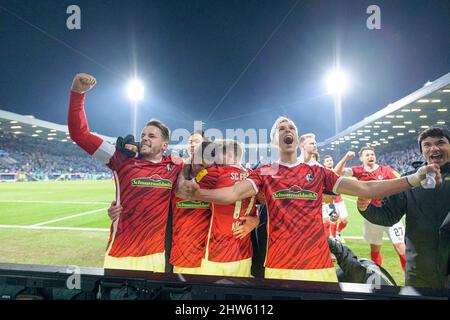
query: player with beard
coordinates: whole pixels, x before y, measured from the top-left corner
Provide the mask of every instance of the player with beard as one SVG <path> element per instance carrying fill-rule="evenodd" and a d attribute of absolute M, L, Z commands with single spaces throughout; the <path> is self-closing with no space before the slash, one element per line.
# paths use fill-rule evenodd
<path fill-rule="evenodd" d="M 207 190 L 199 188 L 196 184 L 187 182 L 182 185 L 183 193 L 190 194 L 192 199 L 224 204 L 228 204 L 254 196 L 261 191 L 265 196 L 268 209 L 268 238 L 267 255 L 265 263 L 265 277 L 270 278 L 337 282 L 336 273 L 330 257 L 330 252 L 323 228 L 321 206 L 323 189 L 332 192 L 354 195 L 365 198 L 374 196 L 380 198 L 419 186 L 427 172 L 435 172 L 437 184 L 442 182 L 439 167 L 435 165 L 424 166 L 416 173 L 403 178 L 381 181 L 360 181 L 338 176 L 332 171 L 316 165 L 311 166 L 301 162 L 297 159 L 298 137 L 298 130 L 292 120 L 281 116 L 274 124 L 271 131 L 272 143 L 278 146 L 280 151 L 280 160 L 270 165 L 263 166 L 253 171 L 246 180 L 229 187 Z"/>
<path fill-rule="evenodd" d="M 343 175 L 350 177 L 352 176 L 361 181 L 367 181 L 393 179 L 400 177 L 398 173 L 390 167 L 376 164 L 375 150 L 371 147 L 363 147 L 359 152 L 360 160 L 363 166 L 354 166 L 350 168 L 345 168 L 346 163 L 355 157 L 355 152 L 349 151 L 335 167 L 336 174 Z M 402 269 L 405 270 L 406 259 L 405 252 L 404 227 L 401 221 L 390 227 L 387 227 L 374 224 L 364 219 L 364 238 L 370 246 L 371 256 L 372 261 L 382 266 L 382 255 L 381 251 L 383 234 L 386 231 L 400 259 Z M 381 198 L 369 197 L 372 199 L 371 203 L 376 206 L 380 206 L 382 202 Z"/>
<path fill-rule="evenodd" d="M 165 272 L 165 236 L 170 204 L 170 200 L 175 192 L 177 184 L 181 180 L 180 174 L 183 165 L 181 159 L 162 155 L 168 146 L 170 138 L 170 129 L 158 120 L 150 120 L 142 130 L 140 146 L 140 155 L 136 158 L 129 158 L 127 154 L 90 132 L 84 109 L 85 93 L 91 89 L 96 83 L 96 79 L 90 75 L 82 73 L 76 75 L 72 84 L 68 117 L 68 125 L 70 136 L 78 145 L 90 155 L 106 164 L 113 172 L 116 185 L 116 204 L 123 206 L 123 213 L 113 222 L 104 260 L 104 268 L 112 269 L 142 270 L 160 272 Z"/>
<path fill-rule="evenodd" d="M 170 258 L 169 262 L 173 267 L 173 273 L 192 274 L 201 274 L 201 261 L 205 254 L 207 236 L 211 218 L 210 203 L 206 202 L 186 200 L 173 195 L 171 202 L 172 208 L 172 218 L 169 229 L 167 241 L 171 241 Z M 208 165 L 205 163 L 194 164 L 192 160 L 196 154 L 198 158 L 203 157 L 203 152 L 211 143 L 204 135 L 204 131 L 197 131 L 190 134 L 188 140 L 187 149 L 188 158 L 184 159 L 185 165 L 182 172 L 185 179 L 189 180 L 193 178 L 203 169 Z M 122 212 L 122 208 L 113 204 L 108 210 L 108 215 L 113 221 L 120 216 Z M 132 146 L 126 145 L 127 148 Z"/>

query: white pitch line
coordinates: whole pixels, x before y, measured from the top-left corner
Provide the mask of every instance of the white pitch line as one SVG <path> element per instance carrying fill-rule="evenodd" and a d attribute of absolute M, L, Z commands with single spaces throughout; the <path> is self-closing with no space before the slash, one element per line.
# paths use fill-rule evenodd
<path fill-rule="evenodd" d="M 110 204 L 110 202 L 105 202 L 85 201 L 53 201 L 25 200 L 0 200 L 0 203 L 32 203 L 51 204 Z"/>
<path fill-rule="evenodd" d="M 109 229 L 99 228 L 88 228 L 68 227 L 60 227 L 40 226 L 27 226 L 7 225 L 0 225 L 0 229 L 21 229 L 42 230 L 60 230 L 81 231 L 86 231 L 103 232 L 107 232 L 111 231 Z"/>
<path fill-rule="evenodd" d="M 73 215 L 67 216 L 62 218 L 51 220 L 36 224 L 32 225 L 32 227 L 45 225 L 48 224 L 74 218 L 82 216 L 91 214 L 108 209 L 109 208 L 100 208 L 102 209 L 98 209 L 85 212 Z"/>

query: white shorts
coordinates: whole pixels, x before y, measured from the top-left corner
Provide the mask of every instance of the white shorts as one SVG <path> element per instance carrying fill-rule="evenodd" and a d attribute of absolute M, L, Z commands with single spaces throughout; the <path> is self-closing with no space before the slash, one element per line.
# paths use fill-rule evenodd
<path fill-rule="evenodd" d="M 343 219 L 348 217 L 348 212 L 345 205 L 344 201 L 342 201 L 340 202 L 334 203 L 337 213 L 340 219 Z"/>
<path fill-rule="evenodd" d="M 329 219 L 329 215 L 331 211 L 331 210 L 328 204 L 323 203 L 322 206 L 322 214 L 323 220 Z"/>
<path fill-rule="evenodd" d="M 381 245 L 384 231 L 388 234 L 389 238 L 393 244 L 404 243 L 404 234 L 405 230 L 402 222 L 400 221 L 394 225 L 390 227 L 382 226 L 374 224 L 364 219 L 364 240 L 369 244 Z"/>

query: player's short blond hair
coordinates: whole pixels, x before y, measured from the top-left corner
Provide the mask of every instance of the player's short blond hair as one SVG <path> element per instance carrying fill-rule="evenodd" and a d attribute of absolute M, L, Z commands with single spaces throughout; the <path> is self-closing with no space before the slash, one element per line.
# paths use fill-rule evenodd
<path fill-rule="evenodd" d="M 271 141 L 273 144 L 278 145 L 278 141 L 275 139 L 278 137 L 278 133 L 277 129 L 280 124 L 284 122 L 288 122 L 288 123 L 292 124 L 295 129 L 297 135 L 298 135 L 298 131 L 297 127 L 293 121 L 286 117 L 282 116 L 278 118 L 277 118 L 274 123 L 271 129 L 270 135 Z"/>
<path fill-rule="evenodd" d="M 304 134 L 299 137 L 299 145 L 302 146 L 304 144 L 305 140 L 309 138 L 316 139 L 316 138 L 315 134 L 311 133 L 306 133 L 308 134 Z"/>

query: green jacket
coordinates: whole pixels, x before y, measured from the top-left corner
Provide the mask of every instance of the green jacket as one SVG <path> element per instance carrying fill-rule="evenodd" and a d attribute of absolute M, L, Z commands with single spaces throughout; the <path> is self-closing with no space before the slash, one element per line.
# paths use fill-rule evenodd
<path fill-rule="evenodd" d="M 392 226 L 406 214 L 406 229 L 405 233 L 406 245 L 406 260 L 405 285 L 415 287 L 448 288 L 449 274 L 448 266 L 450 254 L 450 230 L 448 226 L 442 226 L 450 211 L 450 162 L 441 167 L 443 182 L 434 189 L 416 188 L 385 198 L 381 207 L 369 206 L 366 211 L 360 212 L 364 218 L 373 223 L 384 226 Z"/>

